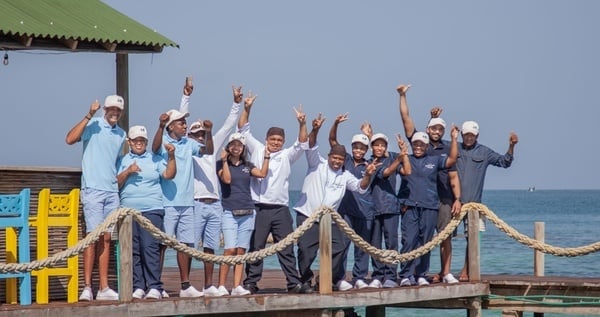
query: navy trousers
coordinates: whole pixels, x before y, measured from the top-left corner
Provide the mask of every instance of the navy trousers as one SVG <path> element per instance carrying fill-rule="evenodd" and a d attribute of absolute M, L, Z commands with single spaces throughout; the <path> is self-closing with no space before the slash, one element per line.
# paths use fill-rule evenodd
<path fill-rule="evenodd" d="M 160 241 L 152 236 L 149 232 L 144 229 L 135 221 L 132 221 L 132 243 L 133 289 L 140 289 L 145 290 L 156 289 L 162 293 L 161 269 L 160 256 Z M 152 210 L 141 213 L 143 216 L 150 220 L 153 225 L 163 231 L 164 231 L 163 221 L 164 217 L 164 210 Z"/>

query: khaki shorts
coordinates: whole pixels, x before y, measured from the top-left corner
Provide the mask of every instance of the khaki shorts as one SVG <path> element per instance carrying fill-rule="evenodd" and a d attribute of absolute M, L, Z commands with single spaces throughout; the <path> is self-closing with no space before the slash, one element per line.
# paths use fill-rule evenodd
<path fill-rule="evenodd" d="M 452 202 L 448 200 L 444 200 L 440 202 L 440 204 L 438 212 L 437 227 L 436 228 L 438 233 L 444 230 L 448 224 L 449 224 L 452 219 Z M 457 231 L 456 228 L 451 236 L 451 237 L 455 237 L 457 235 Z"/>

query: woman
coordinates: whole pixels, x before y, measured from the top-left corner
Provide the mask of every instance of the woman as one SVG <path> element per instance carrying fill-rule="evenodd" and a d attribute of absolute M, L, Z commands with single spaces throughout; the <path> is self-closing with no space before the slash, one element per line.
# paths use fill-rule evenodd
<path fill-rule="evenodd" d="M 221 186 L 223 211 L 222 228 L 225 246 L 224 255 L 243 255 L 249 247 L 251 235 L 254 228 L 255 216 L 254 205 L 250 190 L 250 177 L 264 178 L 268 173 L 270 154 L 266 149 L 263 165 L 260 169 L 245 159 L 245 136 L 239 133 L 233 133 L 229 138 L 228 142 L 221 156 L 221 160 L 217 162 L 217 173 L 219 177 Z M 237 264 L 234 268 L 234 282 L 231 295 L 247 295 L 251 292 L 241 285 L 242 280 L 243 264 Z M 222 264 L 219 271 L 219 292 L 228 293 L 225 284 L 230 265 Z"/>
<path fill-rule="evenodd" d="M 129 129 L 128 140 L 130 151 L 119 162 L 117 179 L 120 192 L 120 206 L 134 208 L 140 211 L 142 215 L 150 220 L 154 226 L 162 230 L 165 211 L 163 205 L 163 195 L 160 183 L 163 179 L 171 179 L 176 175 L 175 148 L 172 144 L 165 144 L 165 149 L 169 158 L 165 161 L 162 157 L 146 151 L 148 140 L 147 132 L 144 126 L 134 126 Z M 147 231 L 134 221 L 132 229 L 133 281 L 133 297 L 137 299 L 158 299 L 162 298 L 163 289 L 161 279 L 160 241 L 156 239 Z"/>

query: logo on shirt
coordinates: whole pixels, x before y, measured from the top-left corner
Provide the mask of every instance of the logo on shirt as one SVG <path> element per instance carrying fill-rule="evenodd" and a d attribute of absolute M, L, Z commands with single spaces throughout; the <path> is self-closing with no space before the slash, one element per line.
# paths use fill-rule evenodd
<path fill-rule="evenodd" d="M 435 168 L 435 164 L 433 164 L 429 163 L 431 164 L 427 164 L 426 163 L 425 168 L 429 169 L 433 169 Z"/>
<path fill-rule="evenodd" d="M 242 170 L 243 173 L 249 174 L 250 172 L 249 168 L 248 167 L 244 167 Z"/>

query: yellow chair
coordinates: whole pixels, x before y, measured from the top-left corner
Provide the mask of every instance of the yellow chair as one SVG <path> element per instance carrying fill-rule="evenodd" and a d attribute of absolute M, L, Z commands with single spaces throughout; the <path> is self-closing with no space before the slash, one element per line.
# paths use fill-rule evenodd
<path fill-rule="evenodd" d="M 40 191 L 38 201 L 38 210 L 37 217 L 30 217 L 30 226 L 37 226 L 37 260 L 46 259 L 49 255 L 49 246 L 48 242 L 49 236 L 49 227 L 65 227 L 68 229 L 67 234 L 67 248 L 75 246 L 78 241 L 78 225 L 79 199 L 80 189 L 74 189 L 68 194 L 50 194 L 50 188 L 45 188 Z M 45 304 L 49 302 L 49 276 L 65 276 L 68 278 L 67 291 L 67 303 L 74 303 L 78 301 L 78 255 L 67 259 L 67 267 L 47 268 L 32 272 L 32 275 L 36 276 L 36 302 L 39 304 Z"/>

